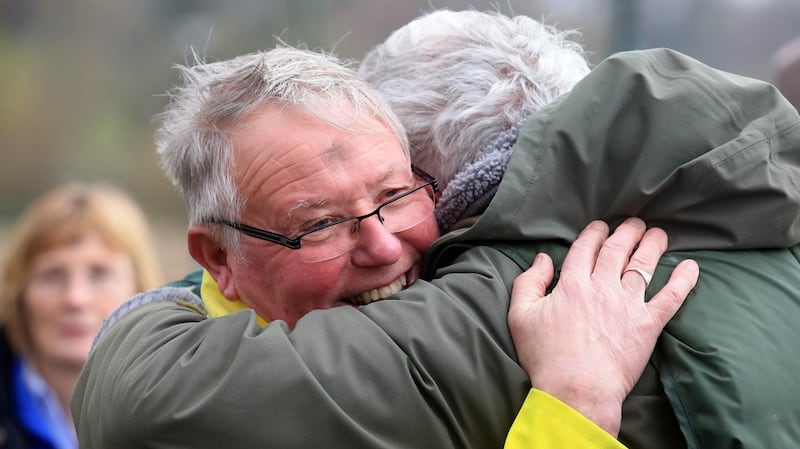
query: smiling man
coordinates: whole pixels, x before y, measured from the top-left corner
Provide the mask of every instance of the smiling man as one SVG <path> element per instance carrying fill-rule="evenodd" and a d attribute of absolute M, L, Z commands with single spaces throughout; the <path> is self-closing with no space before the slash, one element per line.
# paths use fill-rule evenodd
<path fill-rule="evenodd" d="M 247 199 L 237 222 L 216 217 L 189 227 L 189 248 L 192 255 L 213 276 L 225 298 L 239 300 L 267 321 L 279 319 L 293 327 L 299 318 L 312 310 L 366 303 L 389 296 L 419 278 L 419 266 L 423 253 L 438 236 L 438 229 L 432 213 L 434 192 L 431 181 L 421 186 L 410 169 L 407 155 L 397 137 L 379 121 L 371 119 L 358 126 L 369 131 L 355 135 L 350 131 L 336 128 L 303 114 L 274 107 L 267 107 L 251 112 L 231 137 L 231 146 L 237 149 L 233 166 L 238 194 Z M 243 231 L 237 252 L 221 248 L 209 221 Z M 294 241 L 301 250 L 289 251 L 284 243 L 294 240 L 285 236 L 299 236 Z"/>

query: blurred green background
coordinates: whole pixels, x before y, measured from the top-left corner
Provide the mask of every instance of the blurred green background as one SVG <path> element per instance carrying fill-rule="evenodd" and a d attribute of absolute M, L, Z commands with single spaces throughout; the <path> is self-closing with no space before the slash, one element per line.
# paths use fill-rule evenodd
<path fill-rule="evenodd" d="M 385 0 L 149 0 L 121 1 L 81 0 L 0 0 L 0 246 L 5 228 L 31 199 L 53 186 L 69 180 L 109 180 L 129 191 L 147 209 L 161 241 L 167 275 L 173 278 L 192 266 L 185 251 L 183 206 L 177 194 L 161 174 L 154 149 L 152 117 L 163 109 L 166 99 L 160 95 L 178 80 L 172 64 L 187 62 L 190 46 L 210 60 L 228 58 L 238 54 L 276 45 L 275 35 L 291 45 L 301 43 L 357 59 L 394 29 L 432 7 L 498 9 L 506 13 L 525 14 L 563 28 L 578 28 L 593 63 L 618 50 L 666 46 L 679 50 L 718 68 L 771 81 L 771 56 L 781 45 L 800 35 L 800 0 L 509 0 L 501 1 Z"/>

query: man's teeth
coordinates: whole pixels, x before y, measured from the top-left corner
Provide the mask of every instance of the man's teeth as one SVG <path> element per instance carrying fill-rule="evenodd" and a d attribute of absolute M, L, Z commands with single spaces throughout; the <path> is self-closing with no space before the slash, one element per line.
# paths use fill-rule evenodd
<path fill-rule="evenodd" d="M 406 275 L 403 274 L 388 285 L 362 293 L 351 298 L 355 304 L 366 304 L 381 299 L 385 299 L 397 292 L 407 285 Z"/>

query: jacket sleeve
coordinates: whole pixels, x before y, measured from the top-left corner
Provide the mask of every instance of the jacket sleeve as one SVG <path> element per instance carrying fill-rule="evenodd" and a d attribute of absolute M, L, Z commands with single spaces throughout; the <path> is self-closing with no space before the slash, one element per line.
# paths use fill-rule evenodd
<path fill-rule="evenodd" d="M 595 424 L 557 399 L 540 390 L 531 389 L 519 413 L 512 426 L 505 443 L 505 449 L 542 448 L 567 447 L 573 449 L 622 449 L 626 447 Z"/>
<path fill-rule="evenodd" d="M 119 319 L 99 341 L 80 377 L 71 401 L 81 448 L 171 448 L 264 447 L 477 448 L 502 447 L 509 428 L 530 387 L 527 376 L 518 365 L 506 322 L 510 284 L 521 271 L 518 265 L 498 251 L 479 246 L 462 255 L 433 281 L 416 283 L 396 297 L 402 301 L 387 300 L 359 308 L 345 307 L 309 313 L 292 331 L 279 321 L 262 328 L 249 310 L 210 320 L 192 309 L 172 303 L 154 303 L 137 308 Z M 190 290 L 173 289 L 190 297 Z"/>

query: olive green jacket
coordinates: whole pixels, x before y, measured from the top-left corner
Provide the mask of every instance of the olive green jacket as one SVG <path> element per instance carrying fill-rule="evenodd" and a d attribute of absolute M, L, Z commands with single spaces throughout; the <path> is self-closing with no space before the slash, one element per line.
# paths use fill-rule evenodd
<path fill-rule="evenodd" d="M 618 55 L 601 64 L 569 95 L 533 117 L 523 128 L 507 174 L 493 203 L 472 229 L 442 238 L 432 250 L 436 279 L 418 282 L 396 296 L 403 301 L 383 301 L 358 308 L 340 308 L 309 313 L 292 331 L 279 321 L 261 329 L 250 310 L 210 320 L 191 308 L 199 299 L 187 289 L 169 288 L 152 291 L 125 306 L 100 337 L 75 390 L 72 407 L 82 448 L 185 447 L 499 448 L 531 384 L 519 367 L 505 322 L 511 284 L 535 251 L 547 250 L 560 259 L 573 235 L 591 219 L 639 215 L 692 237 L 672 239 L 686 249 L 705 242 L 713 247 L 766 246 L 784 247 L 796 241 L 800 194 L 797 188 L 797 151 L 788 151 L 800 140 L 797 114 L 769 86 L 750 80 L 731 78 L 671 52 L 660 50 Z M 723 283 L 735 272 L 730 289 L 717 294 L 701 283 L 689 305 L 723 300 L 730 290 L 749 301 L 776 302 L 766 289 L 781 290 L 785 297 L 796 297 L 797 262 L 787 263 L 784 250 L 746 252 L 691 252 L 701 261 L 702 279 Z M 655 127 L 646 117 L 657 115 L 670 95 L 683 95 L 686 109 L 669 109 L 673 126 Z M 773 351 L 785 355 L 794 349 L 785 329 L 767 329 L 775 332 Z M 781 266 L 780 281 L 765 280 L 756 258 Z M 764 425 L 796 423 L 796 416 L 778 409 Z M 704 403 L 723 409 L 733 402 L 715 391 Z M 548 164 L 550 153 L 572 155 L 558 172 Z M 766 167 L 767 172 L 745 178 L 733 168 L 739 166 Z M 712 137 L 699 149 L 684 133 Z M 728 318 L 728 303 L 710 308 L 715 317 Z M 787 383 L 777 383 L 772 387 L 792 396 L 797 390 Z M 536 182 L 544 178 L 561 180 L 558 188 Z M 762 355 L 774 362 L 771 353 L 746 352 L 757 362 Z M 660 269 L 650 289 L 654 291 L 666 274 Z M 676 252 L 664 260 L 669 266 L 685 254 Z M 660 351 L 674 365 L 683 357 Z M 597 131 L 601 120 L 614 131 Z M 739 321 L 724 330 L 744 328 Z M 730 87 L 736 96 L 720 96 Z M 732 81 L 718 88 L 719 78 Z M 601 169 L 589 167 L 602 160 Z"/>
<path fill-rule="evenodd" d="M 431 265 L 442 266 L 463 247 L 479 243 L 500 247 L 526 267 L 540 247 L 518 242 L 546 240 L 570 242 L 589 220 L 600 218 L 614 225 L 630 215 L 667 230 L 672 252 L 665 254 L 647 294 L 655 294 L 678 261 L 688 257 L 698 260 L 702 272 L 696 289 L 666 329 L 652 360 L 689 448 L 768 447 L 794 447 L 800 439 L 800 358 L 796 346 L 800 339 L 800 254 L 796 245 L 800 240 L 800 119 L 795 109 L 769 84 L 717 71 L 681 54 L 666 49 L 618 54 L 602 63 L 571 92 L 530 119 L 521 130 L 506 173 L 490 206 L 471 228 L 444 236 L 434 247 Z M 660 390 L 651 388 L 627 400 L 620 440 L 640 448 L 676 447 L 658 398 Z"/>

